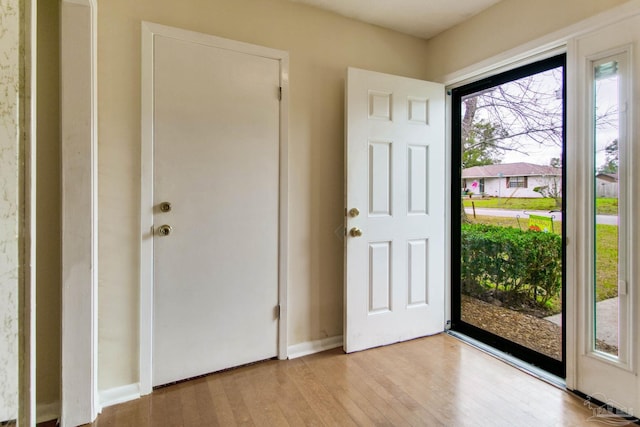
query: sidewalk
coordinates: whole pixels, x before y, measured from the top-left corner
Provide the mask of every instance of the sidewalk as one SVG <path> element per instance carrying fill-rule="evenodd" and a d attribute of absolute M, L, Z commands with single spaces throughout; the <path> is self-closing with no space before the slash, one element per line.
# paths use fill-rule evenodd
<path fill-rule="evenodd" d="M 527 220 L 529 215 L 532 214 L 549 217 L 553 217 L 554 221 L 562 221 L 562 212 L 536 211 L 528 211 L 503 209 L 483 208 L 476 208 L 475 211 L 478 216 L 510 217 L 523 219 Z M 618 217 L 615 215 L 596 215 L 596 224 L 618 225 Z M 469 216 L 473 216 L 473 208 L 465 207 L 465 211 Z"/>
<path fill-rule="evenodd" d="M 618 347 L 618 297 L 615 297 L 596 303 L 596 317 L 597 321 L 596 328 L 596 337 L 609 345 Z M 547 317 L 545 319 L 561 326 L 561 314 Z"/>

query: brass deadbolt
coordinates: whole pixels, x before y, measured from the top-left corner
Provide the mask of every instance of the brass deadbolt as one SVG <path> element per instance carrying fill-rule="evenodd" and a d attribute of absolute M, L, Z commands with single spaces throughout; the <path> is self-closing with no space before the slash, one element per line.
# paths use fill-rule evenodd
<path fill-rule="evenodd" d="M 160 204 L 160 208 L 161 212 L 170 212 L 172 207 L 170 202 L 163 202 Z"/>

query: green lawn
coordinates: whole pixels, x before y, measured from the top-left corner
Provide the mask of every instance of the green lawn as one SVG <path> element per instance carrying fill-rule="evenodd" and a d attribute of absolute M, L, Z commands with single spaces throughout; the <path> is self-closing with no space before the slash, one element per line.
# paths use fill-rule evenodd
<path fill-rule="evenodd" d="M 597 224 L 596 229 L 596 299 L 598 301 L 617 296 L 617 279 L 618 257 L 618 227 L 614 225 Z"/>
<path fill-rule="evenodd" d="M 597 214 L 608 215 L 618 215 L 618 198 L 597 198 L 596 201 Z"/>
<path fill-rule="evenodd" d="M 548 211 L 556 209 L 555 199 L 550 198 L 495 198 L 475 199 L 463 198 L 464 207 L 471 207 L 473 202 L 476 208 L 494 208 L 514 210 L 541 210 Z M 604 215 L 617 215 L 618 205 L 618 199 L 614 198 L 596 198 L 596 213 Z"/>
<path fill-rule="evenodd" d="M 617 296 L 617 275 L 618 253 L 618 227 L 614 225 L 596 224 L 596 269 L 597 273 L 596 282 L 596 300 L 599 301 Z M 486 224 L 508 227 L 519 227 L 523 230 L 528 229 L 528 222 L 527 218 L 519 218 L 519 224 L 517 218 L 478 216 L 475 219 L 469 218 L 472 222 Z M 554 221 L 554 230 L 557 234 L 561 234 L 561 221 Z M 559 301 L 557 301 L 552 304 L 559 304 Z"/>

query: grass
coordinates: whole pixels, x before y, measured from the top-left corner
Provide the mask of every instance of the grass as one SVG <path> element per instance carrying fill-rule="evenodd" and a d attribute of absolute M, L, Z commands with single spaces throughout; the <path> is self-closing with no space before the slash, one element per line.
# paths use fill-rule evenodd
<path fill-rule="evenodd" d="M 475 199 L 463 198 L 463 203 L 465 207 L 472 207 L 472 201 L 476 208 L 489 208 L 513 210 L 535 210 L 550 211 L 558 208 L 554 199 L 550 198 L 501 198 L 491 197 L 493 198 Z M 618 209 L 618 199 L 614 198 L 596 198 L 596 213 L 603 215 L 617 215 Z"/>
<path fill-rule="evenodd" d="M 596 213 L 604 215 L 618 215 L 618 198 L 596 198 Z"/>
<path fill-rule="evenodd" d="M 617 291 L 618 287 L 617 283 L 618 255 L 618 227 L 614 225 L 597 224 L 596 229 L 596 236 L 595 234 L 596 243 L 596 301 L 600 301 L 606 299 L 617 296 Z"/>
<path fill-rule="evenodd" d="M 618 254 L 618 227 L 614 225 L 596 224 L 596 302 L 613 297 L 617 296 L 617 276 Z M 472 222 L 477 223 L 516 228 L 520 227 L 523 231 L 528 229 L 528 220 L 520 217 L 519 224 L 517 218 L 481 216 L 477 216 L 475 219 L 469 218 Z M 554 221 L 554 233 L 561 234 L 562 221 Z M 561 301 L 557 300 L 550 302 L 552 311 L 559 311 L 560 307 Z"/>

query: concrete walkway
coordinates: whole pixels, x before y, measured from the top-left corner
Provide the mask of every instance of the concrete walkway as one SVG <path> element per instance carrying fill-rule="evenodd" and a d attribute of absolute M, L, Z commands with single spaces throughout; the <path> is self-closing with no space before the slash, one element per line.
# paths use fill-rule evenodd
<path fill-rule="evenodd" d="M 549 217 L 553 217 L 555 221 L 562 221 L 562 212 L 536 211 L 528 211 L 503 209 L 483 208 L 475 208 L 476 215 L 483 216 L 508 217 L 514 217 L 512 218 L 520 217 L 521 220 L 527 220 L 530 214 L 531 214 Z M 618 225 L 618 217 L 615 215 L 596 215 L 596 224 Z M 474 210 L 470 207 L 466 207 L 465 212 L 472 217 Z"/>
<path fill-rule="evenodd" d="M 596 338 L 602 340 L 607 344 L 613 346 L 618 347 L 618 297 L 615 297 L 596 303 Z M 547 317 L 545 319 L 561 326 L 561 314 Z"/>

